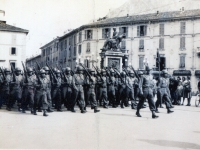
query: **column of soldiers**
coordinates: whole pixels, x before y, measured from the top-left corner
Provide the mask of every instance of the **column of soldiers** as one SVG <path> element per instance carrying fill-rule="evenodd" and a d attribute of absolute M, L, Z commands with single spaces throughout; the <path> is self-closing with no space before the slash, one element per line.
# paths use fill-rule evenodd
<path fill-rule="evenodd" d="M 157 86 L 150 74 L 150 69 L 147 65 L 145 74 L 140 71 L 136 72 L 133 67 L 128 68 L 123 68 L 122 72 L 115 68 L 109 67 L 100 70 L 93 65 L 94 70 L 86 68 L 83 64 L 78 65 L 75 71 L 72 71 L 70 67 L 62 68 L 58 66 L 54 69 L 48 65 L 42 68 L 38 64 L 38 69 L 23 66 L 24 69 L 17 68 L 10 70 L 6 68 L 0 70 L 0 109 L 4 104 L 9 112 L 17 101 L 18 110 L 25 114 L 27 109 L 30 109 L 31 114 L 35 115 L 43 110 L 43 116 L 48 116 L 48 113 L 53 112 L 53 108 L 58 111 L 62 112 L 63 105 L 70 111 L 74 113 L 76 112 L 75 107 L 77 103 L 81 113 L 87 113 L 87 105 L 91 105 L 91 109 L 93 109 L 95 113 L 99 112 L 98 107 L 99 105 L 106 109 L 110 107 L 117 108 L 119 104 L 121 108 L 129 107 L 129 100 L 131 103 L 131 108 L 136 110 L 136 116 L 141 117 L 139 109 L 146 108 L 145 102 L 147 99 L 152 114 L 152 118 L 159 118 L 155 113 L 159 113 L 158 108 L 161 103 L 164 102 L 168 113 L 172 113 L 171 108 L 173 108 L 169 90 L 168 73 L 165 71 L 162 72 L 162 76 L 158 80 Z M 158 98 L 155 104 L 154 100 L 156 90 L 157 92 Z"/>

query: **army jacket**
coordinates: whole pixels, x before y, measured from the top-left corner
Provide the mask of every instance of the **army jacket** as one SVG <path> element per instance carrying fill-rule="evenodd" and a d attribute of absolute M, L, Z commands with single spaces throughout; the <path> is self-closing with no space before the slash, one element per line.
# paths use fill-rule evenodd
<path fill-rule="evenodd" d="M 11 88 L 14 90 L 20 89 L 22 87 L 23 83 L 23 76 L 22 75 L 18 75 L 18 77 L 16 74 L 16 80 L 14 83 L 12 80 L 11 84 Z"/>

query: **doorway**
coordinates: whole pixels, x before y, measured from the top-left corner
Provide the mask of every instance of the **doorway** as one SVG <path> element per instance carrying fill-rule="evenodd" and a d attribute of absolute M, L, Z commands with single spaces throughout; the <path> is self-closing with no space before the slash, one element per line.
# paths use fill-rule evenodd
<path fill-rule="evenodd" d="M 166 58 L 164 57 L 160 57 L 160 62 L 156 64 L 157 69 L 158 71 L 160 66 L 160 71 L 161 71 L 165 69 L 166 69 Z"/>

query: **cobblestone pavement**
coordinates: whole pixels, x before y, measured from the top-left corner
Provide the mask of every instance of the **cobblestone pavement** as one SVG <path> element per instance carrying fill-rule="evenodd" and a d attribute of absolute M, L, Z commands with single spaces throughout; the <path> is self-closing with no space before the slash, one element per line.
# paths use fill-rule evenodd
<path fill-rule="evenodd" d="M 23 114 L 16 111 L 7 112 L 4 108 L 0 110 L 0 148 L 5 149 L 13 149 L 11 148 L 20 149 L 73 149 L 118 149 L 122 150 L 123 149 L 162 150 L 200 149 L 200 107 L 194 107 L 194 98 L 192 98 L 192 107 L 184 106 L 175 106 L 173 114 L 167 114 L 167 110 L 162 108 L 159 109 L 160 113 L 159 118 L 155 120 L 151 118 L 151 114 L 148 108 L 142 109 L 141 112 L 142 118 L 137 118 L 135 115 L 135 111 L 130 108 L 121 109 L 120 107 L 107 109 L 100 108 L 101 112 L 96 114 L 94 114 L 92 110 L 88 108 L 88 112 L 85 114 L 81 114 L 77 107 L 77 113 L 72 113 L 67 111 L 50 113 L 48 117 L 43 117 L 41 112 L 36 116 L 31 115 L 30 112 Z"/>

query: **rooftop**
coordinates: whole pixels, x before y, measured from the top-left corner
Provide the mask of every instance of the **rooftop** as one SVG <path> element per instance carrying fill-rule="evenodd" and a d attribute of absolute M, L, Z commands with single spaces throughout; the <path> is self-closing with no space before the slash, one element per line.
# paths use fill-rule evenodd
<path fill-rule="evenodd" d="M 0 22 L 0 31 L 5 31 L 16 32 L 20 32 L 28 34 L 29 31 L 24 29 L 9 25 L 4 22 Z"/>

